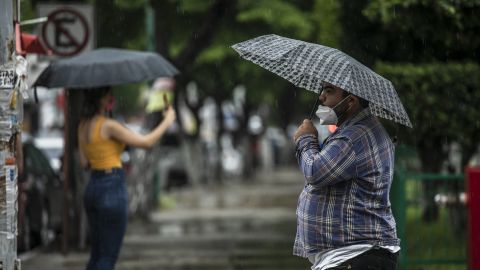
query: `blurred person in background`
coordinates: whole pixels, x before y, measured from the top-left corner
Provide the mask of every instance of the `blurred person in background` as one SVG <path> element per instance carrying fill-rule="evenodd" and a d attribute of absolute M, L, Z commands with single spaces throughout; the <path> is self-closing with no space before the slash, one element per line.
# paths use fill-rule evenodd
<path fill-rule="evenodd" d="M 78 132 L 78 139 L 81 164 L 83 168 L 90 170 L 90 180 L 85 190 L 84 197 L 84 204 L 87 214 L 90 233 L 91 247 L 91 252 L 87 270 L 109 270 L 114 269 L 117 258 L 120 251 L 127 224 L 127 194 L 125 182 L 125 176 L 120 157 L 125 145 L 144 148 L 151 148 L 162 136 L 169 126 L 173 124 L 176 118 L 176 113 L 170 105 L 165 109 L 163 120 L 150 133 L 143 135 L 134 132 L 125 127 L 117 121 L 105 116 L 111 109 L 113 101 L 112 91 L 110 87 L 103 88 L 89 89 L 84 90 L 84 102 Z"/>
<path fill-rule="evenodd" d="M 304 188 L 300 195 L 297 210 L 297 233 L 294 248 L 294 255 L 308 258 L 313 265 L 311 269 L 350 269 L 354 270 L 373 269 L 394 270 L 396 266 L 400 242 L 397 237 L 395 220 L 392 214 L 389 196 L 393 176 L 394 160 L 394 145 L 380 122 L 372 114 L 367 101 L 326 82 L 319 97 L 320 105 L 316 113 L 322 125 L 335 125 L 339 127 L 321 144 L 319 140 L 318 132 L 310 120 L 305 119 L 294 135 L 297 160 L 306 180 Z"/>
<path fill-rule="evenodd" d="M 173 103 L 174 96 L 173 91 L 175 87 L 175 79 L 168 77 L 160 77 L 155 80 L 147 96 L 147 102 L 145 110 L 147 114 L 146 119 L 146 123 L 148 130 L 151 130 L 157 126 L 162 120 L 163 116 L 163 112 L 168 105 Z"/>

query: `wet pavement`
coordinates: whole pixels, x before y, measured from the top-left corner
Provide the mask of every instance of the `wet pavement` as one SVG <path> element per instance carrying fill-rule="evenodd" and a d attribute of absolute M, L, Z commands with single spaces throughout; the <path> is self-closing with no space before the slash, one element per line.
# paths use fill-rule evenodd
<path fill-rule="evenodd" d="M 195 188 L 186 188 L 166 194 L 174 204 L 169 209 L 152 212 L 149 222 L 131 221 L 128 226 L 128 230 L 116 269 L 120 270 L 179 269 L 219 270 L 224 269 L 254 269 L 258 270 L 283 269 L 310 269 L 306 260 L 292 255 L 292 249 L 295 232 L 295 210 L 297 198 L 303 183 L 302 177 L 295 167 L 289 167 L 266 172 L 258 172 L 254 178 L 246 182 L 239 180 L 227 180 L 219 187 L 206 186 Z M 58 252 L 39 251 L 21 255 L 23 269 L 46 269 L 57 270 L 61 269 L 74 270 L 84 269 L 89 255 L 83 252 L 71 252 L 65 256 Z"/>

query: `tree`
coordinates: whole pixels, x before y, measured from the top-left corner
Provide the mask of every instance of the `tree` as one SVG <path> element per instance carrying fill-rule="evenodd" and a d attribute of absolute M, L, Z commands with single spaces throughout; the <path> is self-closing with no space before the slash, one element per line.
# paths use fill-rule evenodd
<path fill-rule="evenodd" d="M 155 50 L 173 62 L 182 73 L 178 78 L 178 91 L 182 91 L 187 83 L 192 80 L 197 82 L 204 95 L 214 96 L 218 100 L 230 98 L 232 89 L 238 84 L 245 84 L 249 90 L 248 102 L 255 105 L 265 101 L 270 105 L 289 109 L 296 92 L 291 84 L 248 62 L 239 58 L 230 46 L 238 42 L 264 34 L 275 33 L 314 42 L 319 37 L 317 29 L 325 22 L 316 16 L 316 12 L 323 11 L 320 7 L 332 2 L 327 0 L 305 1 L 300 2 L 296 1 L 216 0 L 205 1 L 185 0 L 152 1 L 140 0 L 129 1 L 124 0 L 110 0 L 106 1 L 93 1 L 98 15 L 98 46 L 110 46 L 143 49 L 147 47 L 149 41 L 153 40 Z M 142 28 L 143 18 L 153 9 L 154 19 L 153 26 L 155 35 L 152 40 Z M 292 112 L 280 118 L 285 123 L 289 122 Z M 300 93 L 299 104 L 303 105 L 307 99 Z M 333 27 L 324 27 L 322 33 L 327 33 Z M 334 13 L 330 11 L 330 22 L 334 21 Z M 334 5 L 330 4 L 330 10 L 339 9 Z M 335 37 L 331 36 L 329 41 L 334 42 Z"/>
<path fill-rule="evenodd" d="M 406 1 L 390 0 L 372 0 L 366 7 L 363 12 L 371 21 L 380 23 L 382 28 L 381 34 L 388 34 L 388 49 L 385 53 L 400 51 L 387 60 L 396 62 L 401 61 L 414 63 L 432 61 L 453 61 L 479 59 L 480 47 L 480 38 L 477 34 L 480 27 L 480 19 L 477 15 L 480 11 L 480 0 L 462 0 L 458 1 L 444 0 L 433 1 L 423 0 L 410 0 Z"/>
<path fill-rule="evenodd" d="M 478 150 L 479 142 L 475 139 L 480 131 L 478 112 L 474 109 L 479 100 L 478 86 L 478 60 L 480 39 L 477 34 L 480 29 L 480 21 L 477 15 L 480 10 L 480 1 L 460 1 L 440 0 L 436 1 L 420 0 L 399 1 L 395 0 L 374 0 L 367 2 L 363 1 L 363 14 L 369 19 L 365 24 L 376 29 L 366 37 L 375 46 L 362 49 L 375 57 L 369 59 L 375 61 L 382 60 L 390 63 L 379 63 L 376 67 L 379 71 L 394 82 L 413 122 L 414 129 L 403 132 L 407 143 L 415 147 L 419 155 L 423 172 L 439 173 L 449 157 L 448 148 L 452 142 L 460 143 L 462 150 L 462 166 L 466 165 L 470 158 Z M 425 182 L 423 191 L 428 199 L 424 208 L 423 217 L 425 221 L 436 220 L 439 211 L 433 201 L 433 195 L 436 188 L 436 182 Z"/>
<path fill-rule="evenodd" d="M 291 84 L 248 62 L 239 58 L 230 46 L 238 42 L 264 34 L 275 33 L 308 40 L 312 37 L 314 27 L 311 14 L 312 0 L 300 4 L 295 1 L 228 1 L 220 0 L 203 2 L 189 0 L 152 2 L 156 16 L 157 50 L 170 58 L 182 71 L 180 78 L 180 89 L 190 80 L 197 81 L 204 94 L 213 96 L 218 100 L 230 98 L 232 89 L 238 84 L 245 84 L 249 90 L 248 95 L 249 104 L 258 104 L 265 101 L 270 105 L 285 108 L 291 108 L 291 101 L 295 96 L 294 88 Z M 290 119 L 289 114 L 278 119 L 283 119 L 284 126 Z M 173 14 L 166 10 L 177 10 Z M 281 16 L 288 13 L 290 16 Z M 164 20 L 159 18 L 169 18 Z"/>
<path fill-rule="evenodd" d="M 479 126 L 475 120 L 476 114 L 469 110 L 464 111 L 470 115 L 461 115 L 455 118 L 456 113 L 476 104 L 476 92 L 477 78 L 470 75 L 475 74 L 477 68 L 472 61 L 478 62 L 480 39 L 477 34 L 480 29 L 480 19 L 476 15 L 480 10 L 480 1 L 456 1 L 442 0 L 438 1 L 418 0 L 399 1 L 395 0 L 365 0 L 352 2 L 343 1 L 343 8 L 340 21 L 343 22 L 343 47 L 354 56 L 371 66 L 380 61 L 376 68 L 388 78 L 393 80 L 399 94 L 414 124 L 414 130 L 404 130 L 406 142 L 416 147 L 422 162 L 422 169 L 426 172 L 439 172 L 444 162 L 448 157 L 442 145 L 455 141 L 462 145 L 464 166 L 473 153 L 470 149 L 477 149 L 478 144 L 474 138 Z M 456 102 L 445 104 L 445 97 Z M 455 83 L 462 91 L 451 91 L 456 88 Z"/>
<path fill-rule="evenodd" d="M 439 62 L 424 64 L 395 64 L 379 63 L 376 67 L 379 72 L 391 80 L 401 94 L 405 106 L 415 127 L 402 137 L 407 143 L 416 147 L 423 166 L 423 170 L 429 172 L 439 172 L 448 154 L 448 148 L 443 147 L 452 142 L 458 142 L 462 147 L 462 163 L 464 167 L 480 143 L 475 139 L 480 131 L 480 112 L 476 107 L 480 102 L 480 66 L 473 62 L 444 64 Z"/>

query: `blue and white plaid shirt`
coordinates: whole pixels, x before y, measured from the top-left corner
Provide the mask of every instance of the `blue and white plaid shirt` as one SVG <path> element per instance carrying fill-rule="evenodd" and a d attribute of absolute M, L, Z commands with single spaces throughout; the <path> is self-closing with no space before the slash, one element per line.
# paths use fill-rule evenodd
<path fill-rule="evenodd" d="M 399 246 L 400 241 L 396 235 L 396 226 L 389 199 L 389 193 L 393 176 L 394 162 L 394 147 L 388 135 L 381 124 L 370 112 L 368 107 L 354 117 L 341 125 L 331 136 L 327 138 L 321 149 L 317 138 L 310 134 L 300 136 L 296 142 L 296 155 L 301 169 L 306 179 L 305 187 L 299 197 L 297 208 L 297 231 L 294 248 L 294 255 L 305 257 L 314 253 L 355 244 L 368 244 L 382 246 Z"/>

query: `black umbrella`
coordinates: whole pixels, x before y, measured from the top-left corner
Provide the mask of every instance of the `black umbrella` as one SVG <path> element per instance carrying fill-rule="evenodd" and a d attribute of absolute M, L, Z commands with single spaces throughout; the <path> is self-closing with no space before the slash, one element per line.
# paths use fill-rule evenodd
<path fill-rule="evenodd" d="M 59 60 L 51 63 L 40 75 L 33 86 L 42 86 L 50 88 L 60 87 L 71 88 L 91 88 L 132 83 L 148 80 L 152 80 L 161 77 L 170 77 L 175 75 L 179 72 L 173 65 L 160 55 L 156 53 L 112 48 L 99 48 L 71 58 Z"/>

